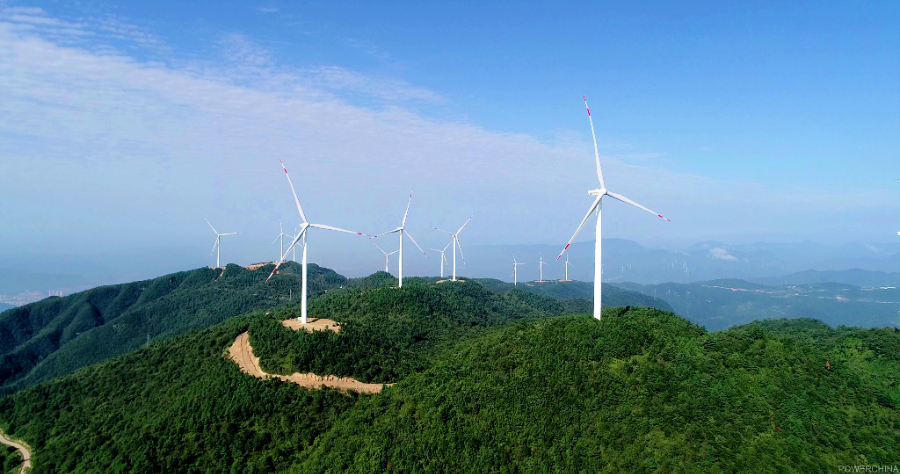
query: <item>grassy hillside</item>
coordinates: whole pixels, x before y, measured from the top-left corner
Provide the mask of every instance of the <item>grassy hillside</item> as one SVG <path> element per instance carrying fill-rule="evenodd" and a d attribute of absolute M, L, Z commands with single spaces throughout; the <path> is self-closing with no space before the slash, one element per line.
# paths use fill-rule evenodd
<path fill-rule="evenodd" d="M 796 318 L 815 318 L 831 326 L 884 327 L 900 327 L 900 288 L 862 288 L 846 284 L 828 283 L 804 285 L 786 285 L 770 286 L 739 280 L 714 280 L 687 284 L 669 283 L 654 285 L 642 285 L 631 283 L 618 284 L 623 288 L 659 298 L 669 303 L 678 314 L 711 330 L 719 330 L 761 319 Z"/>
<path fill-rule="evenodd" d="M 558 316 L 473 284 L 425 286 L 405 283 L 403 291 L 378 287 L 331 292 L 311 305 L 312 315 L 332 317 L 346 324 L 341 335 L 273 331 L 273 322 L 296 314 L 293 307 L 233 318 L 211 328 L 178 336 L 0 399 L 0 427 L 35 447 L 35 472 L 163 471 L 168 472 L 544 472 L 548 471 L 635 472 L 835 471 L 840 464 L 891 464 L 900 450 L 900 395 L 897 391 L 900 368 L 900 331 L 832 328 L 807 320 L 767 321 L 712 334 L 668 312 L 642 308 L 609 308 L 599 323 L 587 316 Z M 247 328 L 267 367 L 327 370 L 398 382 L 378 395 L 344 395 L 330 390 L 310 391 L 279 380 L 262 381 L 243 374 L 222 353 Z"/>
<path fill-rule="evenodd" d="M 252 271 L 236 265 L 229 265 L 225 270 L 205 268 L 168 275 L 151 280 L 100 287 L 61 298 L 53 297 L 0 314 L 0 393 L 8 393 L 136 349 L 155 339 L 166 338 L 194 329 L 207 327 L 239 314 L 289 303 L 289 295 L 299 289 L 298 265 L 290 264 L 267 284 L 263 282 L 272 269 L 271 265 Z M 310 292 L 314 296 L 347 283 L 347 279 L 329 270 L 310 265 Z"/>

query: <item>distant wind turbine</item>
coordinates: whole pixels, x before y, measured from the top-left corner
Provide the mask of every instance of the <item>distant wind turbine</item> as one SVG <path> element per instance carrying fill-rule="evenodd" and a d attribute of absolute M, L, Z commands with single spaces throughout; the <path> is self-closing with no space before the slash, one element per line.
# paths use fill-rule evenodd
<path fill-rule="evenodd" d="M 220 237 L 228 235 L 235 235 L 239 232 L 218 233 L 208 220 L 206 220 L 207 223 L 217 236 L 213 247 L 211 253 L 216 251 L 217 259 L 217 263 L 216 268 L 220 268 Z"/>
<path fill-rule="evenodd" d="M 447 260 L 445 254 L 446 249 L 453 243 L 452 239 L 444 248 L 443 250 L 440 250 L 432 248 L 430 249 L 436 252 L 439 252 L 441 256 L 441 266 L 440 277 L 443 278 L 444 276 L 444 264 Z"/>
<path fill-rule="evenodd" d="M 513 254 L 514 264 L 514 286 L 517 286 L 517 266 L 523 264 L 525 263 L 523 263 L 517 262 Z"/>
<path fill-rule="evenodd" d="M 597 172 L 600 188 L 588 191 L 589 195 L 596 197 L 588 212 L 556 260 L 566 251 L 592 214 L 596 211 L 597 218 L 595 238 L 595 251 L 594 300 L 593 317 L 601 320 L 601 299 L 602 295 L 601 284 L 602 266 L 601 237 L 601 223 L 602 197 L 608 196 L 641 209 L 669 221 L 661 215 L 625 197 L 607 190 L 604 183 L 592 119 L 585 96 L 583 98 L 589 119 L 592 132 Z"/>
<path fill-rule="evenodd" d="M 405 234 L 423 254 L 427 259 L 427 255 L 416 242 L 409 232 L 405 228 L 405 224 L 408 216 L 412 195 L 412 189 L 409 196 L 408 204 L 402 220 L 401 225 L 397 228 L 377 235 L 372 238 L 375 238 L 394 233 L 398 233 L 400 242 L 399 245 L 399 263 L 398 286 L 402 288 L 403 276 L 403 238 Z"/>
<path fill-rule="evenodd" d="M 306 218 L 297 196 L 291 180 L 284 164 L 281 162 L 283 168 L 291 189 L 300 216 L 303 222 L 300 226 L 299 232 L 295 235 L 291 244 L 282 256 L 270 275 L 266 280 L 267 283 L 277 271 L 280 266 L 285 260 L 289 252 L 302 240 L 302 280 L 301 313 L 300 320 L 302 324 L 307 324 L 307 302 L 308 288 L 307 255 L 307 231 L 311 228 L 315 228 L 342 232 L 351 234 L 364 235 L 363 233 L 351 231 L 327 225 L 309 223 Z"/>
<path fill-rule="evenodd" d="M 547 263 L 543 262 L 542 257 L 542 255 L 540 255 L 539 266 L 539 280 L 537 281 L 543 282 L 544 280 L 542 274 L 542 270 L 544 265 L 547 265 Z"/>
<path fill-rule="evenodd" d="M 571 281 L 568 276 L 568 271 L 570 263 L 569 262 L 569 256 L 570 255 L 566 254 L 565 269 L 565 280 L 566 282 Z"/>
<path fill-rule="evenodd" d="M 373 241 L 373 245 L 377 248 L 384 254 L 385 258 L 385 272 L 389 272 L 389 256 L 399 252 L 399 250 L 395 250 L 395 251 L 389 253 L 384 250 L 376 244 Z"/>
<path fill-rule="evenodd" d="M 465 263 L 464 256 L 458 239 L 458 235 L 472 218 L 471 215 L 460 228 L 454 233 L 449 232 L 435 227 L 434 229 L 447 234 L 451 235 L 452 239 L 451 243 L 455 244 L 453 247 L 453 272 L 451 280 L 456 282 L 456 249 L 459 248 L 460 255 L 463 260 L 464 265 Z"/>
<path fill-rule="evenodd" d="M 279 235 L 270 245 L 275 243 L 275 242 L 280 240 L 281 241 L 280 246 L 280 251 L 279 256 L 284 255 L 284 249 L 283 245 L 284 237 L 289 237 L 289 238 L 293 237 L 283 232 L 283 228 L 281 223 L 279 223 L 280 230 L 280 234 Z"/>

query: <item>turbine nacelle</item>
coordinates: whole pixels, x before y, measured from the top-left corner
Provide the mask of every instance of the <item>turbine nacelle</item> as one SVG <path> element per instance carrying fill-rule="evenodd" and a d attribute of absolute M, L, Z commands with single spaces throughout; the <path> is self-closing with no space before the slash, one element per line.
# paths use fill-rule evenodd
<path fill-rule="evenodd" d="M 603 196 L 608 194 L 608 190 L 605 188 L 601 188 L 601 189 L 588 190 L 588 194 L 592 196 Z"/>

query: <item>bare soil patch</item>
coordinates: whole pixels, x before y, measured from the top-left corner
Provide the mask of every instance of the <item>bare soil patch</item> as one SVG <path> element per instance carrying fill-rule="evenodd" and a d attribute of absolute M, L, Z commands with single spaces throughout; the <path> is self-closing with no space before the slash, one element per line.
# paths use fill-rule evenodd
<path fill-rule="evenodd" d="M 350 377 L 339 377 L 331 375 L 318 375 L 314 373 L 294 373 L 290 375 L 270 374 L 263 371 L 259 363 L 259 358 L 255 356 L 249 343 L 249 334 L 245 332 L 237 337 L 228 351 L 230 359 L 237 363 L 241 371 L 258 378 L 266 379 L 275 377 L 282 380 L 295 383 L 305 388 L 314 389 L 321 389 L 323 386 L 340 390 L 372 394 L 381 392 L 384 386 L 389 386 L 393 384 L 380 384 L 364 383 Z"/>
<path fill-rule="evenodd" d="M 302 324 L 300 320 L 296 318 L 290 318 L 292 319 L 283 320 L 282 325 L 293 330 L 297 331 L 301 329 L 305 329 L 309 332 L 320 330 L 327 330 L 339 333 L 340 331 L 340 324 L 330 319 L 320 318 L 308 318 L 306 324 Z"/>
<path fill-rule="evenodd" d="M 447 279 L 443 280 L 440 280 L 436 281 L 436 285 L 437 284 L 448 282 L 453 282 L 453 280 Z M 465 282 L 465 280 L 463 279 L 457 279 L 456 282 Z"/>
<path fill-rule="evenodd" d="M 11 439 L 0 429 L 0 444 L 4 444 L 12 447 L 18 450 L 22 456 L 24 461 L 19 471 L 19 474 L 23 474 L 32 467 L 31 458 L 31 450 L 25 443 Z"/>
<path fill-rule="evenodd" d="M 264 262 L 260 263 L 255 263 L 244 267 L 248 270 L 255 270 L 267 265 L 276 263 L 274 262 Z"/>

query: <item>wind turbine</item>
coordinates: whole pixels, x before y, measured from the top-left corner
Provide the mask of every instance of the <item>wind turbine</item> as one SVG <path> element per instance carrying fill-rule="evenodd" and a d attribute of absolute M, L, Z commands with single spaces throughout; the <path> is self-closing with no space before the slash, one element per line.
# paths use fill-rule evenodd
<path fill-rule="evenodd" d="M 514 286 L 517 286 L 517 266 L 523 264 L 525 263 L 523 263 L 517 262 L 513 253 L 514 265 Z"/>
<path fill-rule="evenodd" d="M 389 253 L 383 250 L 383 249 L 373 242 L 373 245 L 377 248 L 384 254 L 385 258 L 385 272 L 389 272 L 389 256 L 399 252 L 399 250 L 395 250 L 395 251 Z"/>
<path fill-rule="evenodd" d="M 281 223 L 279 223 L 280 230 L 280 234 L 279 235 L 270 245 L 275 243 L 275 242 L 280 240 L 281 241 L 280 246 L 280 252 L 279 256 L 284 255 L 284 251 L 283 242 L 285 236 L 286 236 L 290 238 L 293 237 L 283 232 L 283 228 Z"/>
<path fill-rule="evenodd" d="M 601 320 L 601 299 L 602 295 L 601 284 L 602 261 L 601 242 L 601 223 L 602 197 L 607 196 L 632 205 L 659 217 L 668 220 L 661 215 L 625 197 L 607 190 L 604 183 L 594 129 L 591 115 L 585 96 L 583 98 L 589 118 L 592 133 L 595 155 L 595 161 L 600 188 L 588 191 L 589 195 L 596 197 L 588 212 L 556 260 L 560 259 L 562 255 L 566 251 L 592 214 L 596 211 L 597 218 L 595 238 L 595 253 L 594 300 L 593 317 Z"/>
<path fill-rule="evenodd" d="M 565 278 L 563 281 L 567 282 L 571 281 L 568 276 L 568 269 L 570 264 L 569 261 L 569 256 L 570 255 L 566 254 L 565 269 Z"/>
<path fill-rule="evenodd" d="M 448 247 L 453 243 L 452 239 L 444 248 L 443 250 L 433 249 L 435 248 L 429 248 L 432 250 L 441 254 L 441 268 L 440 277 L 443 278 L 444 276 L 444 263 L 446 260 L 445 252 Z"/>
<path fill-rule="evenodd" d="M 471 214 L 470 216 L 460 228 L 454 233 L 442 230 L 435 227 L 434 229 L 451 235 L 452 239 L 451 243 L 455 244 L 453 247 L 453 273 L 451 281 L 456 281 L 456 250 L 458 246 L 460 254 L 464 264 L 465 264 L 464 256 L 458 239 L 458 235 L 472 218 Z"/>
<path fill-rule="evenodd" d="M 547 265 L 547 263 L 543 262 L 542 258 L 542 254 L 540 257 L 539 266 L 539 282 L 543 282 L 544 280 L 542 276 L 542 270 L 544 265 Z"/>
<path fill-rule="evenodd" d="M 287 255 L 302 239 L 302 280 L 301 313 L 300 320 L 302 324 L 307 324 L 307 297 L 308 293 L 307 250 L 307 232 L 310 228 L 314 228 L 341 232 L 360 235 L 364 233 L 351 231 L 331 226 L 320 224 L 314 224 L 308 222 L 300 204 L 291 180 L 284 164 L 280 161 L 291 189 L 300 216 L 303 222 L 300 226 L 299 232 L 295 235 L 291 244 L 286 251 L 281 257 L 272 272 L 266 280 L 267 283 L 277 271 L 280 266 L 285 260 Z"/>
<path fill-rule="evenodd" d="M 403 275 L 403 238 L 404 234 L 410 239 L 423 254 L 427 259 L 427 255 L 416 242 L 409 232 L 405 229 L 405 225 L 411 203 L 412 193 L 412 189 L 409 196 L 408 204 L 401 223 L 401 226 L 393 230 L 379 234 L 373 237 L 374 238 L 394 233 L 398 233 L 400 242 L 399 249 L 399 265 L 398 286 L 402 289 Z"/>
<path fill-rule="evenodd" d="M 218 233 L 214 227 L 210 224 L 208 220 L 206 220 L 207 223 L 211 228 L 217 236 L 215 241 L 214 246 L 211 252 L 215 251 L 217 256 L 217 263 L 216 268 L 220 268 L 220 237 L 228 235 L 234 235 L 238 233 L 236 232 L 222 233 Z"/>

